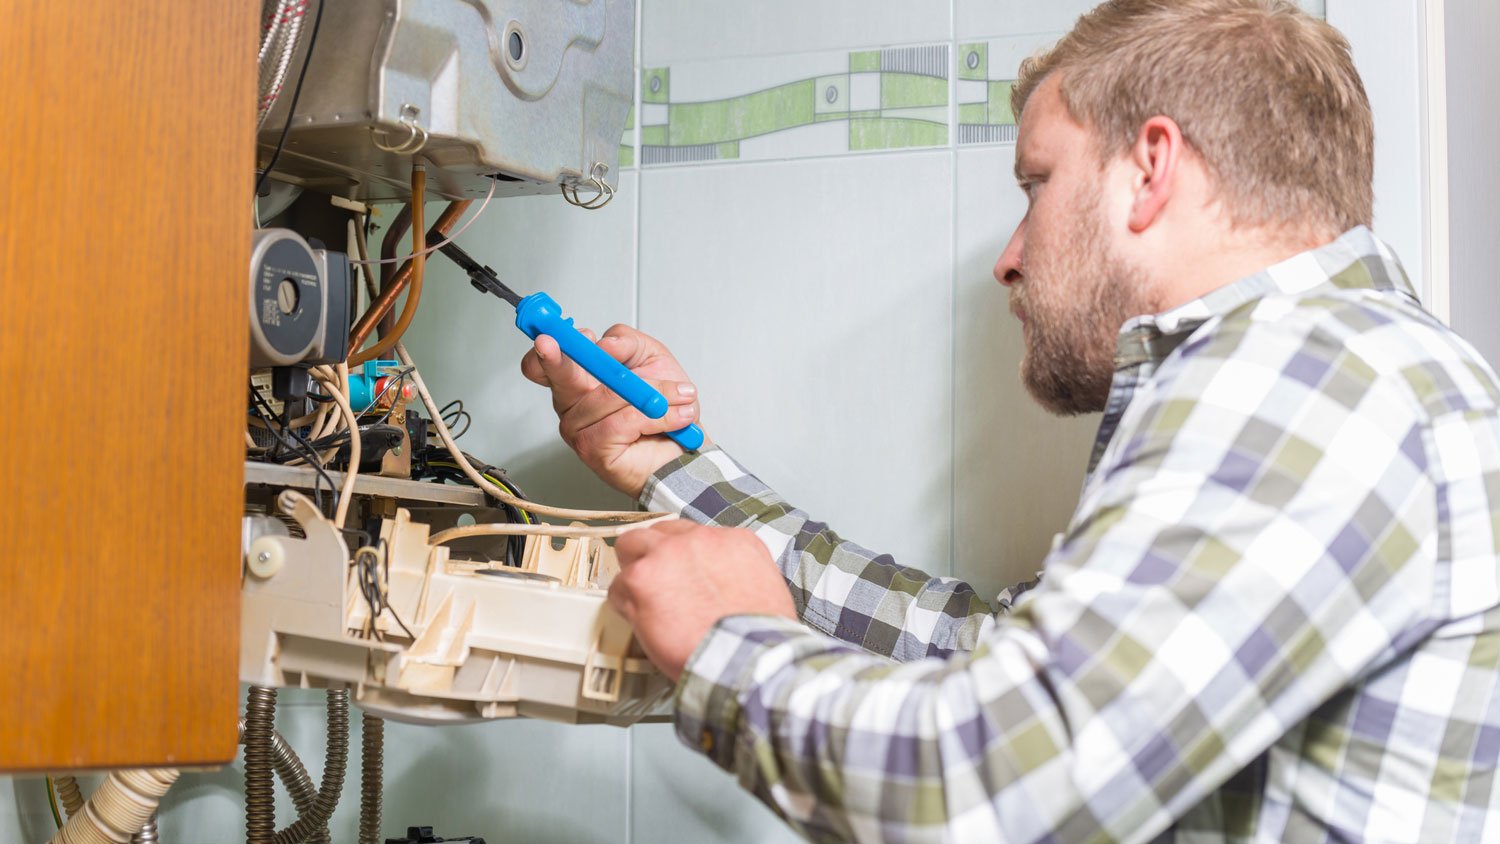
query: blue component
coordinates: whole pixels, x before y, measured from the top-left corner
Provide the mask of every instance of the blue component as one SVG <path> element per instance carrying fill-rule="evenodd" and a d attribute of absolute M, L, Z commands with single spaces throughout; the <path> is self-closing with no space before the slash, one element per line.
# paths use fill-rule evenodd
<path fill-rule="evenodd" d="M 368 410 L 377 398 L 376 383 L 382 376 L 382 372 L 401 368 L 400 360 L 372 360 L 364 363 L 358 371 L 350 373 L 350 400 L 352 409 L 357 413 Z"/>
<path fill-rule="evenodd" d="M 603 384 L 651 419 L 661 419 L 669 409 L 668 401 L 657 390 L 597 346 L 575 328 L 572 319 L 563 317 L 560 306 L 547 294 L 538 292 L 526 297 L 517 305 L 516 325 L 533 340 L 542 333 L 553 338 L 564 353 Z M 696 424 L 691 424 L 666 434 L 687 451 L 696 451 L 703 446 L 704 434 Z"/>

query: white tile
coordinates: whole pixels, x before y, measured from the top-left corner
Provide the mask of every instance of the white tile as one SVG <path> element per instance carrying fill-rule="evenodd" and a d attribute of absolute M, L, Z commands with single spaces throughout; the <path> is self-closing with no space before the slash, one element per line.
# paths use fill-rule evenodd
<path fill-rule="evenodd" d="M 670 724 L 632 726 L 631 841 L 635 844 L 674 844 L 678 842 L 717 842 L 721 844 L 794 844 L 801 840 L 765 806 L 739 787 L 734 778 L 679 742 Z"/>
<path fill-rule="evenodd" d="M 673 62 L 732 56 L 754 56 L 947 40 L 951 35 L 949 0 L 830 0 L 814 4 L 793 0 L 768 0 L 752 3 L 729 0 L 642 0 L 642 66 L 658 66 Z"/>
<path fill-rule="evenodd" d="M 642 175 L 641 325 L 673 348 L 701 390 L 705 430 L 760 477 L 843 536 L 935 574 L 947 574 L 949 556 L 951 349 L 951 152 L 933 152 L 645 171 Z"/>
<path fill-rule="evenodd" d="M 1065 32 L 1071 28 L 1078 16 L 1097 5 L 1097 0 L 956 0 L 956 34 L 959 41 L 987 37 L 1038 33 Z"/>
<path fill-rule="evenodd" d="M 406 343 L 439 404 L 461 397 L 473 418 L 473 427 L 458 443 L 473 455 L 506 469 L 524 490 L 538 500 L 565 506 L 618 507 L 627 501 L 598 481 L 559 439 L 548 392 L 521 377 L 518 362 L 531 343 L 514 325 L 514 311 L 500 299 L 477 293 L 456 266 L 439 255 L 430 258 L 424 298 Z M 579 325 L 599 332 L 618 322 L 632 322 L 634 306 L 636 172 L 622 172 L 616 198 L 601 210 L 587 211 L 566 204 L 560 196 L 520 197 L 493 201 L 483 216 L 458 241 L 477 260 L 494 268 L 503 281 L 521 294 L 546 290 Z"/>
<path fill-rule="evenodd" d="M 1012 181 L 1013 147 L 965 149 L 958 153 L 955 396 L 957 427 L 955 453 L 955 572 L 990 599 L 1006 585 L 1030 578 L 1049 550 L 1052 533 L 1063 530 L 1077 500 L 1098 416 L 1062 420 L 1048 415 L 1026 394 L 1017 374 L 1022 346 L 1019 326 L 1008 311 L 1007 295 L 991 274 L 992 266 L 1024 212 L 1025 200 Z"/>
<path fill-rule="evenodd" d="M 987 45 L 987 79 L 992 80 L 1012 80 L 1017 78 L 1022 61 L 1049 48 L 1065 34 L 1062 30 L 991 38 L 984 41 Z"/>
<path fill-rule="evenodd" d="M 829 76 L 843 76 L 849 72 L 849 51 L 840 50 L 786 55 L 723 58 L 706 61 L 672 63 L 670 70 L 670 101 L 674 103 L 693 103 L 733 98 L 791 83 Z"/>
<path fill-rule="evenodd" d="M 849 123 L 843 120 L 832 120 L 793 128 L 751 138 L 740 142 L 739 159 L 745 161 L 756 161 L 801 158 L 817 155 L 834 155 L 848 152 L 849 140 Z"/>

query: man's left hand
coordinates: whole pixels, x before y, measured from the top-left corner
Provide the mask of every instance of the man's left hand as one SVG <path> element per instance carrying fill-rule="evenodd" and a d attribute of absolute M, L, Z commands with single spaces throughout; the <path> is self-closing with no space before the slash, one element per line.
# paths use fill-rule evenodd
<path fill-rule="evenodd" d="M 797 619 L 791 596 L 779 570 L 763 543 L 749 530 L 706 527 L 677 519 L 621 535 L 615 545 L 621 569 L 609 588 L 609 601 L 633 626 L 648 658 L 675 683 L 697 646 L 720 619 L 731 615 L 762 614 Z"/>

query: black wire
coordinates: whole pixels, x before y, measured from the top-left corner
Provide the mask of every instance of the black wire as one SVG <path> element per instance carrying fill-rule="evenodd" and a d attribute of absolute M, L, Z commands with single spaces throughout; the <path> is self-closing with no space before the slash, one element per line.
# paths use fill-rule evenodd
<path fill-rule="evenodd" d="M 382 571 L 385 581 L 389 582 L 389 556 L 383 538 L 375 549 L 361 548 L 357 553 L 354 561 L 359 588 L 370 610 L 366 628 L 369 638 L 383 639 L 376 627 L 376 621 L 381 614 L 388 610 L 393 618 L 410 639 L 415 640 L 415 636 L 386 601 L 387 594 L 381 589 Z M 377 571 L 377 564 L 382 568 Z"/>
<path fill-rule="evenodd" d="M 312 29 L 309 36 L 306 55 L 290 100 L 288 104 L 287 119 L 272 155 L 268 163 L 258 176 L 253 195 L 257 201 L 270 173 L 274 168 L 285 145 L 289 131 L 294 119 L 296 108 L 317 39 L 326 0 L 316 0 L 317 8 Z"/>
<path fill-rule="evenodd" d="M 443 453 L 436 461 L 429 457 L 424 460 L 425 473 L 441 481 L 449 481 L 463 485 L 473 486 L 472 481 L 455 465 L 444 465 L 447 455 L 445 450 L 430 447 Z M 502 469 L 489 465 L 467 453 L 462 454 L 481 476 L 488 476 L 510 491 L 516 497 L 526 501 L 527 497 Z M 508 566 L 519 566 L 525 553 L 526 536 L 514 535 L 507 538 L 504 563 Z M 508 521 L 513 524 L 530 523 L 531 519 L 514 505 L 494 498 L 486 492 L 486 498 L 491 501 L 495 509 L 500 509 L 505 513 Z"/>
<path fill-rule="evenodd" d="M 456 428 L 459 421 L 462 420 L 464 424 L 461 430 L 451 432 L 452 438 L 456 440 L 464 435 L 470 427 L 472 417 L 464 408 L 464 402 L 460 399 L 455 399 L 442 407 L 439 411 L 439 415 L 442 419 L 445 425 L 451 429 Z"/>
<path fill-rule="evenodd" d="M 313 490 L 316 503 L 321 511 L 328 512 L 324 506 L 320 481 L 327 482 L 335 510 L 340 498 L 338 488 L 321 464 L 321 460 L 317 449 L 296 431 L 284 426 L 272 427 L 278 416 L 252 382 L 250 386 L 250 394 L 256 413 L 266 424 L 268 429 L 276 438 L 277 448 L 268 456 L 269 462 L 280 462 L 280 446 L 285 445 L 292 451 L 294 456 L 303 458 L 315 469 L 318 475 L 314 482 Z M 282 418 L 286 416 L 286 405 Z"/>

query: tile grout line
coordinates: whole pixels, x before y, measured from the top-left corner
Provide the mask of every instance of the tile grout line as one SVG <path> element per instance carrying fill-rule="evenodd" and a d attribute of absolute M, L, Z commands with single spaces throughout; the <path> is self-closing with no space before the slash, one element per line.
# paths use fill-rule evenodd
<path fill-rule="evenodd" d="M 958 544 L 957 540 L 958 504 L 958 481 L 957 476 L 958 454 L 958 307 L 960 298 L 958 263 L 958 191 L 959 187 L 958 102 L 958 73 L 957 0 L 950 0 L 950 83 L 949 103 L 950 125 L 950 293 L 950 362 L 949 371 L 950 393 L 949 434 L 950 461 L 949 466 L 949 526 L 948 575 L 958 577 Z"/>
<path fill-rule="evenodd" d="M 640 328 L 641 280 L 641 196 L 645 179 L 642 144 L 644 115 L 641 88 L 643 68 L 643 22 L 645 1 L 641 1 L 636 7 L 634 40 L 633 83 L 632 101 L 634 105 L 634 162 L 636 173 L 636 189 L 633 197 L 632 242 L 634 262 L 633 283 L 633 309 L 631 325 Z M 624 744 L 623 767 L 624 815 L 623 819 L 625 844 L 633 844 L 633 807 L 634 727 L 627 727 Z"/>

